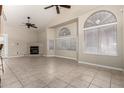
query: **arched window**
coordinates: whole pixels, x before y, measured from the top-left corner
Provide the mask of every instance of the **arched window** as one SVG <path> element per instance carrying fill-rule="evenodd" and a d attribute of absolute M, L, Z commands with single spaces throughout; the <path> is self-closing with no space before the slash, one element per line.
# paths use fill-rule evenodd
<path fill-rule="evenodd" d="M 84 39 L 85 45 L 84 43 L 85 47 L 84 52 L 87 53 L 93 54 L 108 55 L 117 55 L 117 51 L 116 47 L 117 43 L 116 40 L 117 24 L 117 19 L 116 17 L 112 12 L 104 10 L 103 10 L 96 12 L 92 14 L 92 15 L 88 17 L 84 24 Z"/>
<path fill-rule="evenodd" d="M 60 28 L 59 35 L 60 36 L 66 36 L 71 35 L 71 33 L 69 29 L 65 27 L 61 29 Z"/>
<path fill-rule="evenodd" d="M 65 50 L 72 51 L 76 51 L 76 38 L 72 36 L 71 37 L 71 32 L 69 28 L 68 27 L 64 27 L 59 30 L 57 35 L 59 36 L 57 37 L 55 43 L 56 41 L 55 45 L 55 49 L 58 50 Z"/>

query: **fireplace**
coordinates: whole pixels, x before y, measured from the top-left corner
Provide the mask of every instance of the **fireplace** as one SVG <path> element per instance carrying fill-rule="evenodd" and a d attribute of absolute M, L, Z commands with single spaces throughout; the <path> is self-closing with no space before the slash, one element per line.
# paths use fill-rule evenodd
<path fill-rule="evenodd" d="M 30 46 L 30 54 L 39 54 L 39 46 Z"/>

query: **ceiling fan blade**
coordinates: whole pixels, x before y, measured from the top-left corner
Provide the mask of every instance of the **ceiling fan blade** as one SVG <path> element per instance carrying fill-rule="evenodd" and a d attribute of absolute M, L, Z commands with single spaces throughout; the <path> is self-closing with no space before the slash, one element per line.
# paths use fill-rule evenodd
<path fill-rule="evenodd" d="M 43 8 L 46 9 L 53 7 L 55 5 L 52 5 L 50 6 Z"/>
<path fill-rule="evenodd" d="M 71 5 L 60 5 L 60 7 L 69 8 L 71 8 Z"/>
<path fill-rule="evenodd" d="M 33 26 L 30 27 L 37 28 L 39 27 Z"/>
<path fill-rule="evenodd" d="M 56 5 L 56 8 L 57 14 L 60 14 L 60 11 L 58 5 Z"/>
<path fill-rule="evenodd" d="M 35 26 L 34 28 L 39 28 Z"/>
<path fill-rule="evenodd" d="M 35 28 L 39 28 L 35 26 L 35 24 L 32 24 L 31 27 Z"/>

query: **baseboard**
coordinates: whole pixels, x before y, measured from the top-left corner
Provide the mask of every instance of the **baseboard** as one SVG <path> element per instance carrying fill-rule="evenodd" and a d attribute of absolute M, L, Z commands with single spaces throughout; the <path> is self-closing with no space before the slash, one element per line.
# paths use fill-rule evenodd
<path fill-rule="evenodd" d="M 40 55 L 26 55 L 24 56 L 32 57 L 39 56 L 43 56 L 39 54 Z"/>
<path fill-rule="evenodd" d="M 55 55 L 43 55 L 41 56 L 48 57 L 55 57 Z"/>
<path fill-rule="evenodd" d="M 67 59 L 76 60 L 76 58 L 68 57 L 61 56 L 55 55 L 55 57 L 63 58 Z"/>
<path fill-rule="evenodd" d="M 47 56 L 45 55 L 41 55 L 45 57 Z"/>
<path fill-rule="evenodd" d="M 20 57 L 24 57 L 24 55 L 20 55 L 18 56 L 9 56 L 6 58 L 15 58 Z"/>
<path fill-rule="evenodd" d="M 54 57 L 63 58 L 67 59 L 76 60 L 76 58 L 68 57 L 61 56 L 57 55 L 44 55 L 42 56 L 49 57 Z"/>
<path fill-rule="evenodd" d="M 55 57 L 55 55 L 45 55 L 48 57 Z"/>
<path fill-rule="evenodd" d="M 120 68 L 109 66 L 102 65 L 90 63 L 89 62 L 79 61 L 79 63 L 90 65 L 100 67 L 109 69 L 121 71 L 124 71 L 124 69 L 122 68 Z"/>

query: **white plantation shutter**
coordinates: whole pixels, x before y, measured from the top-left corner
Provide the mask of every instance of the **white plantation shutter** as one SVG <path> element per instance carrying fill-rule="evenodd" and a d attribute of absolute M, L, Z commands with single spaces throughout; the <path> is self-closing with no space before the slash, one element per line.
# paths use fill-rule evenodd
<path fill-rule="evenodd" d="M 58 50 L 63 50 L 76 51 L 76 37 L 71 36 L 71 32 L 69 28 L 65 27 L 61 29 L 60 30 L 58 34 L 58 38 L 56 38 L 56 42 L 55 47 L 56 45 L 55 49 Z"/>
<path fill-rule="evenodd" d="M 106 55 L 117 55 L 117 50 L 116 48 L 117 44 L 116 40 L 117 24 L 117 20 L 113 13 L 112 13 L 108 11 L 103 10 L 92 14 L 86 21 L 84 25 L 84 36 L 85 44 L 84 42 L 85 47 L 84 52 L 87 53 L 93 54 Z"/>
<path fill-rule="evenodd" d="M 98 50 L 97 51 L 98 47 L 98 34 L 97 36 L 98 32 L 97 34 L 97 29 L 93 29 L 91 30 L 85 31 L 85 52 L 90 53 L 95 53 L 96 54 Z"/>
<path fill-rule="evenodd" d="M 72 37 L 67 37 L 69 38 L 57 38 L 56 41 L 56 50 L 67 50 L 76 51 L 76 38 Z"/>

